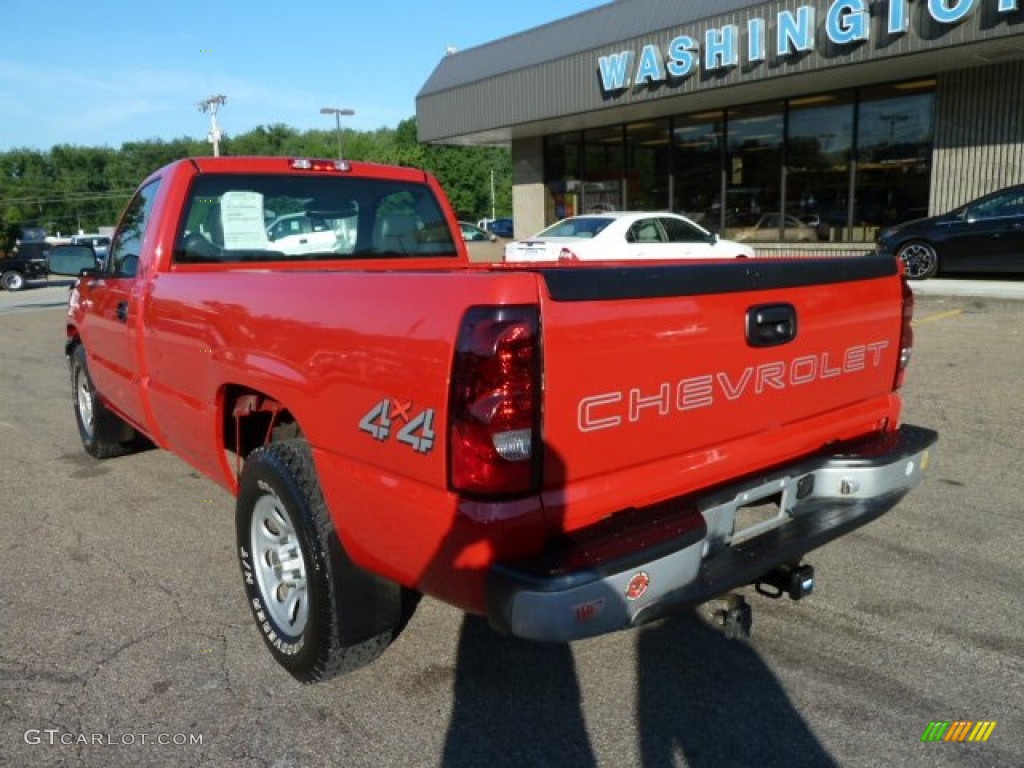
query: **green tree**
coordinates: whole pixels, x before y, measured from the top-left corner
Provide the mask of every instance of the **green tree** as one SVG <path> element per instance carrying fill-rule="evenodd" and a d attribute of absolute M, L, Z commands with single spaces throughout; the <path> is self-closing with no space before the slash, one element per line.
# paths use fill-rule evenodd
<path fill-rule="evenodd" d="M 211 155 L 211 147 L 206 140 L 183 137 L 169 141 L 157 140 L 126 142 L 119 148 L 59 145 L 45 152 L 23 148 L 0 152 L 0 235 L 25 224 L 40 224 L 52 232 L 70 233 L 80 228 L 92 232 L 101 226 L 113 226 L 139 183 L 160 167 L 180 158 Z M 491 178 L 494 182 L 494 206 L 499 216 L 511 215 L 511 157 L 506 149 L 426 145 L 418 141 L 415 117 L 400 122 L 397 127 L 363 131 L 343 129 L 343 151 L 346 159 L 424 168 L 437 176 L 460 217 L 476 220 L 492 213 Z M 331 158 L 337 154 L 337 137 L 334 129 L 299 131 L 282 124 L 273 124 L 223 139 L 222 153 Z"/>

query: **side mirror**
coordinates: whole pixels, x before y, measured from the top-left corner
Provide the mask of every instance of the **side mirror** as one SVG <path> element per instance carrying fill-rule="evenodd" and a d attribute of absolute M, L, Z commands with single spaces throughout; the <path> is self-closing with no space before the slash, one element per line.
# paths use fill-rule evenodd
<path fill-rule="evenodd" d="M 714 232 L 710 232 L 708 236 L 708 243 L 713 246 L 717 243 L 719 239 L 719 235 Z"/>
<path fill-rule="evenodd" d="M 98 274 L 98 261 L 92 247 L 85 245 L 59 245 L 50 249 L 47 261 L 47 269 L 52 274 L 75 277 L 88 276 L 92 274 Z"/>

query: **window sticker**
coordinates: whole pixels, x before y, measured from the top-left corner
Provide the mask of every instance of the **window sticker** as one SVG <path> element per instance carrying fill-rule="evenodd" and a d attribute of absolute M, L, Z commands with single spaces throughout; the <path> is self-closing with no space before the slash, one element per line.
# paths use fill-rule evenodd
<path fill-rule="evenodd" d="M 268 241 L 265 229 L 263 195 L 257 192 L 233 190 L 224 193 L 221 198 L 221 220 L 224 236 L 224 247 L 229 250 L 268 250 Z"/>

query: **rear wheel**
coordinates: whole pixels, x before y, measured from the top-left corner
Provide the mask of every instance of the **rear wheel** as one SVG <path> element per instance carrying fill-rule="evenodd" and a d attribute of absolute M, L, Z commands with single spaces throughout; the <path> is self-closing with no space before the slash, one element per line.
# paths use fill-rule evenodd
<path fill-rule="evenodd" d="M 294 439 L 263 446 L 247 456 L 241 477 L 236 509 L 236 531 L 243 578 L 248 601 L 263 638 L 273 657 L 299 681 L 307 683 L 319 682 L 356 669 L 376 659 L 385 650 L 401 628 L 409 610 L 399 586 L 370 574 L 351 562 L 338 539 L 320 489 L 310 449 L 303 439 Z"/>
<path fill-rule="evenodd" d="M 72 351 L 70 362 L 70 369 L 72 389 L 72 399 L 80 438 L 86 452 L 98 459 L 105 459 L 124 454 L 130 450 L 129 445 L 136 437 L 135 431 L 105 405 L 94 387 L 87 365 L 85 350 L 81 344 L 77 344 Z"/>
<path fill-rule="evenodd" d="M 933 277 L 938 273 L 939 262 L 937 252 L 931 244 L 923 241 L 911 241 L 900 246 L 897 250 L 897 256 L 905 263 L 907 278 L 912 279 L 925 279 Z"/>
<path fill-rule="evenodd" d="M 20 290 L 24 287 L 25 279 L 21 273 L 15 270 L 9 270 L 0 274 L 0 281 L 5 289 L 12 292 Z"/>

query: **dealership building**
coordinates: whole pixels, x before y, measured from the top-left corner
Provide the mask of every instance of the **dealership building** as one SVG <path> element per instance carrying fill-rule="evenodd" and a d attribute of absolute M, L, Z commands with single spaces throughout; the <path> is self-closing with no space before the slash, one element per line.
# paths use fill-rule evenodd
<path fill-rule="evenodd" d="M 417 96 L 417 120 L 420 140 L 445 144 L 510 146 L 513 165 L 513 201 L 516 235 L 525 236 L 567 215 L 594 210 L 674 210 L 697 218 L 713 229 L 728 232 L 729 223 L 772 211 L 818 221 L 827 240 L 862 244 L 872 241 L 879 227 L 909 218 L 945 211 L 982 194 L 1024 180 L 1024 0 L 834 0 L 763 2 L 752 0 L 618 0 L 546 25 L 443 57 Z"/>

